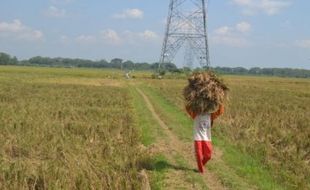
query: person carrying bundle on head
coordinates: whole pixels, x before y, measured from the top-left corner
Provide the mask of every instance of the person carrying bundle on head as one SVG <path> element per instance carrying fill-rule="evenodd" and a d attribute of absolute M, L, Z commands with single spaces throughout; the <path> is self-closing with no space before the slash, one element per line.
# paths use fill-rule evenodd
<path fill-rule="evenodd" d="M 188 85 L 184 89 L 183 95 L 184 95 L 186 103 L 185 107 L 187 112 L 191 117 L 194 121 L 194 143 L 198 169 L 200 173 L 204 173 L 204 166 L 211 158 L 212 151 L 211 134 L 211 128 L 215 119 L 219 116 L 224 113 L 224 108 L 223 104 L 227 94 L 228 88 L 213 72 L 209 71 L 207 72 L 197 72 L 192 74 L 188 79 Z"/>

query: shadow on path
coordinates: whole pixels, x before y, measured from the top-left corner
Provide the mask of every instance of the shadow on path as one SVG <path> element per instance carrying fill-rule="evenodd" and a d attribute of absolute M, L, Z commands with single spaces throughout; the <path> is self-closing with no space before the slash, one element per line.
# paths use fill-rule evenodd
<path fill-rule="evenodd" d="M 199 171 L 196 169 L 188 168 L 183 166 L 179 166 L 177 165 L 171 164 L 167 161 L 165 160 L 161 160 L 162 159 L 158 160 L 145 160 L 145 161 L 140 163 L 140 167 L 147 170 L 158 171 L 159 171 L 170 169 L 186 171 L 197 172 Z"/>

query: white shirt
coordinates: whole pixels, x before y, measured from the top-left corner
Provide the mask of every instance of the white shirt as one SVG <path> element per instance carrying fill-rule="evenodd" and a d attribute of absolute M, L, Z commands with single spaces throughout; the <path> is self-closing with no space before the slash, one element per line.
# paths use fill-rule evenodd
<path fill-rule="evenodd" d="M 211 141 L 211 115 L 208 113 L 204 113 L 206 114 L 201 114 L 196 116 L 194 120 L 194 140 L 197 141 Z"/>

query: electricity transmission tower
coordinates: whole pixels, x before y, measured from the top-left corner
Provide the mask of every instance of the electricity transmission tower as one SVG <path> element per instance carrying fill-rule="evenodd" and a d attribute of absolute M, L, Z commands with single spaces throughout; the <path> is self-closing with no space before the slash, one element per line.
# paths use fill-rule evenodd
<path fill-rule="evenodd" d="M 194 57 L 193 53 L 194 54 L 191 44 L 187 42 L 187 43 L 184 44 L 185 48 L 184 46 L 184 64 L 183 62 L 184 67 L 193 68 Z"/>
<path fill-rule="evenodd" d="M 209 54 L 207 32 L 207 15 L 206 8 L 208 1 L 206 0 L 170 0 L 169 8 L 169 12 L 166 25 L 166 31 L 163 43 L 161 55 L 160 60 L 159 68 L 166 63 L 170 63 L 174 60 L 176 55 L 182 46 L 185 44 L 187 46 L 184 48 L 185 58 L 185 66 L 192 67 L 195 60 L 199 63 L 201 67 L 209 67 L 210 63 Z"/>

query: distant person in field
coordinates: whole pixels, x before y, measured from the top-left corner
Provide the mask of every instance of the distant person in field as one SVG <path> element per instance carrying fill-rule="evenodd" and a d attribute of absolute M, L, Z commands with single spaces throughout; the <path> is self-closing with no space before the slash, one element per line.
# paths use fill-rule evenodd
<path fill-rule="evenodd" d="M 227 93 L 228 89 L 226 85 L 220 80 L 217 77 L 213 72 L 207 71 L 209 72 L 197 72 L 191 75 L 188 79 L 189 84 L 184 88 L 183 96 L 184 95 L 186 102 L 185 108 L 187 112 L 191 117 L 194 121 L 194 140 L 195 154 L 197 162 L 198 169 L 200 173 L 204 173 L 204 166 L 211 158 L 212 150 L 211 133 L 211 129 L 213 125 L 213 121 L 219 116 L 224 113 L 224 108 L 223 103 Z"/>

